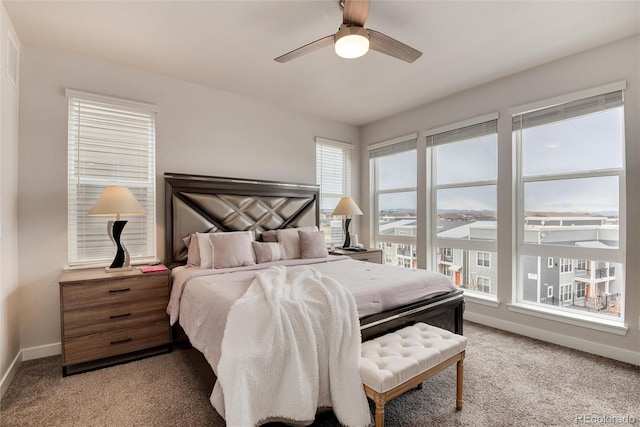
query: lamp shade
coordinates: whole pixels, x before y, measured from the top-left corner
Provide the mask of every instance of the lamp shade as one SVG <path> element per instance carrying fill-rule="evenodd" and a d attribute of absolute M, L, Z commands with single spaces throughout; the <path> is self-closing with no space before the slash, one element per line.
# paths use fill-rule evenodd
<path fill-rule="evenodd" d="M 127 187 L 119 186 L 111 186 L 106 188 L 102 194 L 95 203 L 88 213 L 89 216 L 111 216 L 115 215 L 119 217 L 121 215 L 145 215 L 146 211 Z"/>
<path fill-rule="evenodd" d="M 340 216 L 364 215 L 363 213 L 351 197 L 342 197 L 331 215 Z"/>

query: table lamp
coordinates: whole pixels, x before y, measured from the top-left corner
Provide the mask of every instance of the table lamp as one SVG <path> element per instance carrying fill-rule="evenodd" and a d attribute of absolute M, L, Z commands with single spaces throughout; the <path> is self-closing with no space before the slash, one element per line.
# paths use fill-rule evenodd
<path fill-rule="evenodd" d="M 119 186 L 110 186 L 105 189 L 88 213 L 89 216 L 116 216 L 116 221 L 110 220 L 107 226 L 109 238 L 115 244 L 117 249 L 115 257 L 110 267 L 104 269 L 108 272 L 131 270 L 129 253 L 120 240 L 123 229 L 127 222 L 126 220 L 120 220 L 121 215 L 145 215 L 146 213 L 143 207 L 127 187 Z"/>
<path fill-rule="evenodd" d="M 350 247 L 351 241 L 349 232 L 349 228 L 351 221 L 350 216 L 357 215 L 363 215 L 363 213 L 351 197 L 342 197 L 331 215 L 338 216 L 344 216 L 345 218 L 344 228 L 345 232 L 345 240 L 343 248 L 347 248 Z"/>

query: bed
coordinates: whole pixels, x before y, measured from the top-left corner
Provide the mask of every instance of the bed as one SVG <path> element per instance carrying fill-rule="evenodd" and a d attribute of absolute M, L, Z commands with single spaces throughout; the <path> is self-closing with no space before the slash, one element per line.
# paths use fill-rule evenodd
<path fill-rule="evenodd" d="M 167 173 L 165 179 L 166 250 L 165 261 L 172 270 L 173 284 L 171 301 L 168 309 L 172 322 L 180 324 L 194 347 L 202 352 L 211 367 L 217 367 L 220 359 L 220 347 L 227 315 L 231 306 L 243 295 L 258 273 L 270 266 L 283 266 L 292 270 L 302 265 L 311 267 L 325 276 L 334 278 L 348 289 L 355 299 L 358 313 L 357 324 L 363 341 L 420 321 L 462 334 L 463 295 L 444 276 L 422 270 L 411 271 L 389 266 L 360 262 L 340 255 L 307 259 L 294 259 L 221 269 L 185 268 L 190 255 L 187 244 L 194 233 L 219 233 L 227 236 L 248 230 L 259 240 L 270 232 L 287 233 L 292 230 L 309 229 L 319 224 L 319 188 L 314 185 Z M 216 407 L 215 388 L 211 403 Z M 393 286 L 393 292 L 385 292 L 385 287 Z M 217 325 L 212 331 L 207 325 Z M 417 279 L 421 286 L 414 285 Z"/>

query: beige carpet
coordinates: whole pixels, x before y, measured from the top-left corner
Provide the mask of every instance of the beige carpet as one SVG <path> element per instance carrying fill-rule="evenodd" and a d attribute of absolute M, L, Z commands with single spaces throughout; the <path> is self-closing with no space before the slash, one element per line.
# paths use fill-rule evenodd
<path fill-rule="evenodd" d="M 548 344 L 467 322 L 464 333 L 469 339 L 465 364 L 464 410 L 455 412 L 455 367 L 451 367 L 427 381 L 422 390 L 414 390 L 387 403 L 386 426 L 556 426 L 585 425 L 577 417 L 589 418 L 592 424 L 625 425 L 625 416 L 640 426 L 640 368 L 630 365 Z M 0 426 L 224 426 L 224 422 L 209 404 L 211 383 L 201 375 L 192 349 L 176 349 L 171 353 L 91 372 L 62 378 L 58 356 L 23 363 L 1 403 Z M 339 426 L 332 412 L 318 415 L 314 426 Z"/>

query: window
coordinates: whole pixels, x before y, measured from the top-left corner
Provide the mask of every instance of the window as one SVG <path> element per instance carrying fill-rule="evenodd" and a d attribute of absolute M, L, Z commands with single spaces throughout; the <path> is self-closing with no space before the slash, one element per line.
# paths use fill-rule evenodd
<path fill-rule="evenodd" d="M 562 284 L 564 285 L 560 285 L 559 295 L 560 299 L 561 302 L 568 301 L 572 301 L 572 295 L 573 285 L 571 284 Z"/>
<path fill-rule="evenodd" d="M 490 294 L 491 292 L 491 279 L 487 277 L 478 276 L 477 279 L 477 290 L 481 292 Z"/>
<path fill-rule="evenodd" d="M 548 262 L 547 264 L 548 268 L 553 268 L 554 266 L 554 262 L 552 257 L 550 257 L 548 258 Z"/>
<path fill-rule="evenodd" d="M 320 228 L 325 234 L 325 241 L 330 244 L 342 245 L 345 239 L 342 216 L 333 216 L 332 213 L 341 198 L 351 196 L 351 167 L 352 145 L 316 137 L 316 181 L 320 188 Z"/>
<path fill-rule="evenodd" d="M 553 287 L 548 285 L 549 284 L 545 284 L 545 286 L 549 286 L 547 288 L 547 298 L 553 298 L 554 294 Z"/>
<path fill-rule="evenodd" d="M 385 255 L 393 260 L 392 264 L 409 268 L 416 268 L 416 252 L 417 203 L 416 199 L 417 173 L 417 135 L 411 135 L 373 145 L 369 148 L 370 166 L 373 181 L 374 227 L 373 234 L 378 247 L 384 251 Z"/>
<path fill-rule="evenodd" d="M 571 272 L 573 270 L 572 261 L 569 259 L 561 258 L 560 261 L 560 272 L 563 273 Z"/>
<path fill-rule="evenodd" d="M 428 265 L 436 264 L 436 271 L 452 271 L 455 284 L 469 291 L 497 295 L 496 286 L 491 286 L 497 279 L 496 251 L 497 211 L 497 113 L 426 132 L 427 153 L 431 166 L 428 189 L 431 201 L 430 230 L 437 230 L 430 237 Z"/>
<path fill-rule="evenodd" d="M 595 311 L 589 305 L 597 298 L 624 298 L 625 282 L 619 273 L 623 271 L 624 223 L 619 211 L 624 204 L 625 191 L 624 168 L 624 113 L 623 96 L 624 82 L 607 86 L 551 100 L 546 108 L 543 102 L 517 108 L 513 112 L 513 139 L 516 147 L 518 183 L 517 187 L 518 275 L 516 302 L 532 305 L 540 303 L 540 260 L 549 257 L 558 260 L 559 273 L 549 273 L 544 278 L 559 288 L 560 302 L 573 301 L 558 306 L 558 314 L 574 312 L 593 317 L 619 318 L 622 322 L 621 304 L 614 310 Z"/>
<path fill-rule="evenodd" d="M 476 265 L 482 267 L 487 268 L 491 268 L 491 254 L 487 252 L 477 252 Z"/>
<path fill-rule="evenodd" d="M 586 284 L 583 282 L 577 282 L 576 285 L 576 299 L 582 299 L 585 297 L 586 293 Z"/>
<path fill-rule="evenodd" d="M 129 252 L 132 262 L 146 262 L 156 259 L 155 183 L 155 108 L 151 105 L 67 90 L 68 104 L 68 219 L 69 265 L 104 265 L 112 261 L 115 253 L 114 245 L 107 235 L 107 219 L 103 217 L 90 217 L 86 214 L 108 185 L 127 186 L 146 210 L 146 216 L 124 217 L 128 222 L 122 235 L 122 241 Z"/>

